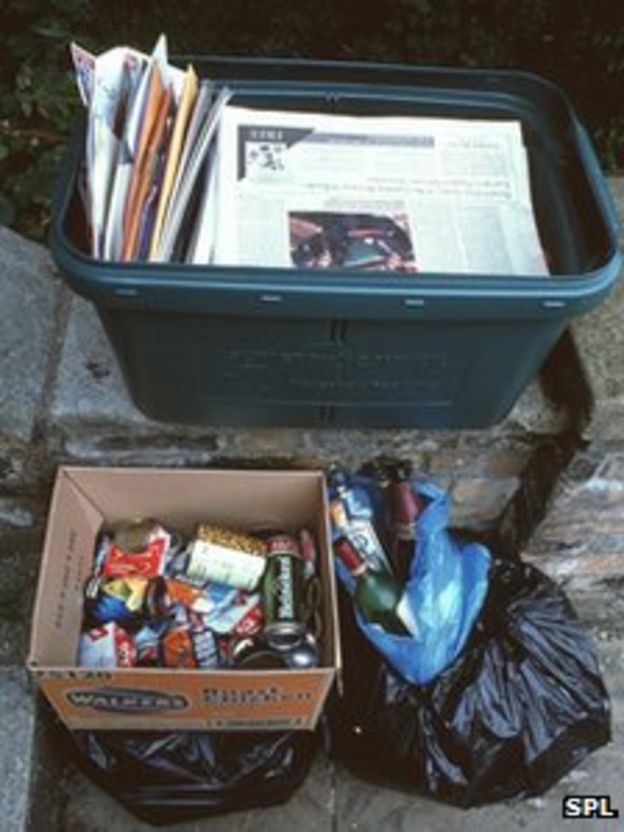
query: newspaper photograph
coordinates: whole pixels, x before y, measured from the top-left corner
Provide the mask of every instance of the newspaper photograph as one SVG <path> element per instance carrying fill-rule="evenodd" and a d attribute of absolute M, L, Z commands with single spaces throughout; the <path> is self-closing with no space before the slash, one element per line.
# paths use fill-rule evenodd
<path fill-rule="evenodd" d="M 406 213 L 389 216 L 378 214 L 358 214 L 334 211 L 330 212 L 313 212 L 289 211 L 288 218 L 289 242 L 291 265 L 297 268 L 337 268 L 413 272 L 418 270 L 415 262 L 408 218 Z"/>
<path fill-rule="evenodd" d="M 537 276 L 548 274 L 532 207 L 527 157 L 519 122 L 403 117 L 357 117 L 294 112 L 263 111 L 227 105 L 221 115 L 218 172 L 219 221 L 215 236 L 214 263 L 234 265 L 398 271 L 403 273 L 426 272 L 474 273 Z"/>

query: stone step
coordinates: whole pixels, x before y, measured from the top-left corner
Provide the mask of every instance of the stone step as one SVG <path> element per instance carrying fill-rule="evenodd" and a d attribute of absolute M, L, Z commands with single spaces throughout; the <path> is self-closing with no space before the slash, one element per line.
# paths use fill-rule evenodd
<path fill-rule="evenodd" d="M 4 521 L 11 521 L 11 525 L 0 525 L 0 832 L 21 832 L 28 828 L 32 794 L 41 792 L 38 781 L 41 744 L 38 739 L 39 725 L 36 712 L 36 699 L 25 667 L 28 648 L 32 610 L 42 542 L 42 529 L 35 524 L 36 513 L 24 505 L 0 500 L 0 512 L 4 504 Z"/>

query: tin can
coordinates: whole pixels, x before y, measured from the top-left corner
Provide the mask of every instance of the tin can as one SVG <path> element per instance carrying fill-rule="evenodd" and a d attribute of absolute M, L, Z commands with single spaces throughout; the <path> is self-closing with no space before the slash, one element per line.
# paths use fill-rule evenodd
<path fill-rule="evenodd" d="M 319 651 L 315 638 L 310 634 L 306 634 L 300 641 L 289 649 L 278 649 L 270 646 L 262 636 L 252 636 L 232 637 L 225 647 L 224 656 L 224 663 L 232 667 L 250 669 L 270 669 L 289 668 L 299 670 L 312 668 L 319 666 Z"/>
<path fill-rule="evenodd" d="M 262 638 L 257 636 L 232 637 L 227 645 L 226 654 L 226 663 L 232 667 L 248 669 L 282 669 L 288 667 L 286 656 L 282 651 L 277 651 L 268 646 Z"/>
<path fill-rule="evenodd" d="M 148 581 L 143 604 L 143 612 L 149 618 L 156 619 L 164 617 L 167 613 L 170 605 L 170 601 L 167 590 L 167 585 L 165 579 L 160 576 Z"/>
<path fill-rule="evenodd" d="M 205 536 L 196 538 L 191 544 L 185 571 L 186 576 L 194 583 L 205 584 L 214 582 L 250 591 L 257 587 L 266 565 L 266 558 L 262 552 L 242 549 L 238 545 L 241 539 L 246 541 L 246 536 L 234 535 L 232 543 L 228 543 L 228 537 L 217 535 L 214 531 L 208 532 L 205 527 L 201 527 Z"/>
<path fill-rule="evenodd" d="M 235 531 L 225 527 L 206 523 L 202 523 L 197 526 L 196 535 L 197 539 L 216 544 L 232 549 L 262 556 L 266 555 L 266 546 L 263 540 L 258 536 Z"/>
<path fill-rule="evenodd" d="M 307 669 L 319 666 L 319 650 L 317 642 L 312 634 L 307 633 L 301 642 L 288 651 L 284 653 L 287 665 L 290 669 Z"/>
<path fill-rule="evenodd" d="M 307 581 L 316 575 L 318 558 L 315 539 L 313 534 L 309 529 L 305 528 L 299 532 L 299 544 L 304 562 L 304 577 Z"/>
<path fill-rule="evenodd" d="M 318 639 L 322 636 L 323 628 L 322 601 L 322 587 L 320 579 L 317 576 L 306 580 L 303 595 L 304 595 L 303 612 L 307 632 L 313 635 L 314 638 Z"/>
<path fill-rule="evenodd" d="M 160 528 L 159 523 L 153 518 L 134 517 L 133 519 L 116 524 L 113 532 L 114 542 L 120 549 L 129 554 L 138 554 L 144 552 L 153 538 L 158 535 Z"/>
<path fill-rule="evenodd" d="M 305 624 L 303 614 L 303 575 L 304 563 L 296 540 L 291 535 L 282 534 L 273 536 L 267 540 L 267 566 L 263 580 L 262 592 L 265 621 L 263 635 L 268 645 L 277 650 L 288 650 L 300 643 L 305 633 Z"/>

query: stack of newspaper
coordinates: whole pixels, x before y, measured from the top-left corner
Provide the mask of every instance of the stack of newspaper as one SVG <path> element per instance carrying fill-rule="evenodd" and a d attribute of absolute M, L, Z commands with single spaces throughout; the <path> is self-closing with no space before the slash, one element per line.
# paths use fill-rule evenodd
<path fill-rule="evenodd" d="M 143 259 L 208 264 L 314 269 L 534 276 L 549 274 L 531 201 L 528 158 L 519 121 L 381 116 L 347 116 L 238 107 L 231 101 L 232 91 L 197 78 L 191 66 L 184 72 L 168 64 L 163 36 L 150 57 L 120 46 L 96 58 L 74 46 L 72 50 L 82 97 L 89 108 L 85 196 L 94 257 L 116 260 Z"/>

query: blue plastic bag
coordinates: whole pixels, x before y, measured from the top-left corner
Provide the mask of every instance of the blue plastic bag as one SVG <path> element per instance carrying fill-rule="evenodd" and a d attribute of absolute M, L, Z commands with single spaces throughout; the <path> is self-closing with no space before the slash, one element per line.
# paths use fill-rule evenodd
<path fill-rule="evenodd" d="M 459 543 L 448 531 L 448 502 L 445 492 L 431 484 L 413 482 L 412 486 L 426 505 L 418 518 L 415 549 L 405 590 L 409 607 L 416 625 L 416 636 L 401 636 L 388 633 L 380 625 L 368 623 L 356 612 L 358 625 L 369 640 L 404 678 L 412 684 L 427 684 L 451 664 L 463 648 L 482 607 L 487 592 L 490 555 L 486 547 L 476 543 Z M 375 518 L 378 530 L 383 519 L 380 515 L 380 489 L 375 480 L 359 475 L 349 480 L 349 487 L 356 486 L 359 501 L 368 496 L 370 510 Z M 352 596 L 355 586 L 354 579 L 342 562 L 335 557 L 335 566 L 339 579 Z"/>

